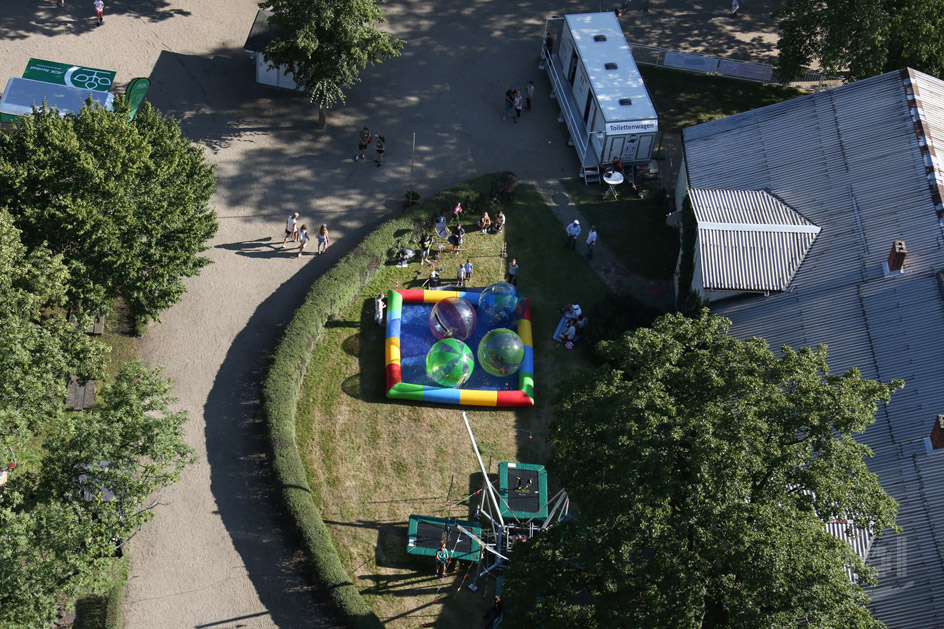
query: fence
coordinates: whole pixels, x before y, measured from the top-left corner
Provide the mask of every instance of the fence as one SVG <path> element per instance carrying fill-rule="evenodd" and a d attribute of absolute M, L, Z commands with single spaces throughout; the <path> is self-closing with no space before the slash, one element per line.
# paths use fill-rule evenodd
<path fill-rule="evenodd" d="M 716 75 L 768 84 L 781 84 L 775 75 L 773 65 L 754 63 L 669 50 L 659 47 L 629 43 L 636 64 L 670 67 L 693 72 Z M 813 92 L 842 85 L 842 78 L 829 76 L 808 69 L 799 80 L 786 83 L 789 87 Z"/>

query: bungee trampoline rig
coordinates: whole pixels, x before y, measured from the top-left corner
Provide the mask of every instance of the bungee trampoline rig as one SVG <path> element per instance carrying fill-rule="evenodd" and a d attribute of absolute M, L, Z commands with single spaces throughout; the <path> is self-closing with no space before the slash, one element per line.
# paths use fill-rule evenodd
<path fill-rule="evenodd" d="M 462 417 L 484 480 L 482 488 L 466 498 L 480 497 L 474 516 L 476 521 L 418 515 L 410 515 L 408 528 L 407 554 L 435 557 L 441 544 L 446 544 L 452 560 L 466 561 L 477 564 L 474 578 L 468 587 L 476 592 L 479 579 L 488 575 L 498 576 L 496 591 L 500 592 L 503 571 L 510 565 L 514 544 L 528 540 L 551 526 L 569 518 L 570 501 L 566 491 L 562 488 L 548 500 L 548 479 L 544 466 L 540 465 L 509 462 L 500 462 L 497 483 L 491 480 L 485 466 L 466 413 L 462 412 Z M 466 577 L 471 573 L 472 565 L 466 570 Z"/>

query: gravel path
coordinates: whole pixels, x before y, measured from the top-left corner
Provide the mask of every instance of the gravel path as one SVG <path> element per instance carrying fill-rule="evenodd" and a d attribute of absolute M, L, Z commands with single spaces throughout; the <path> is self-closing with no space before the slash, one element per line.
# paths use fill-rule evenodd
<path fill-rule="evenodd" d="M 162 495 L 156 518 L 131 542 L 132 570 L 126 608 L 127 627 L 297 627 L 330 625 L 303 558 L 280 512 L 270 474 L 268 449 L 259 404 L 259 386 L 270 352 L 312 281 L 372 226 L 396 210 L 410 184 L 411 139 L 416 132 L 414 188 L 427 195 L 473 175 L 509 169 L 536 183 L 576 174 L 576 160 L 536 62 L 547 5 L 539 0 L 454 2 L 393 1 L 385 6 L 391 32 L 409 42 L 402 57 L 367 71 L 342 108 L 329 113 L 329 129 L 315 130 L 316 114 L 303 97 L 254 85 L 254 68 L 241 49 L 257 8 L 252 0 L 106 0 L 104 25 L 95 28 L 91 1 L 66 0 L 65 8 L 47 0 L 6 5 L 0 19 L 0 79 L 21 75 L 29 56 L 115 70 L 122 85 L 135 76 L 151 76 L 150 102 L 181 120 L 185 133 L 204 146 L 220 180 L 212 203 L 219 213 L 220 229 L 207 254 L 215 263 L 189 282 L 186 297 L 149 329 L 141 344 L 146 360 L 175 380 L 179 406 L 189 412 L 188 438 L 201 459 Z M 623 19 L 630 40 L 690 50 L 738 51 L 758 57 L 770 54 L 770 21 L 758 17 L 777 2 L 745 3 L 739 22 L 726 18 L 729 4 L 655 0 L 650 15 L 632 13 Z M 299 258 L 278 248 L 284 216 L 296 210 L 312 229 L 326 221 L 336 243 L 325 256 Z M 523 88 L 532 78 L 538 86 L 534 109 L 518 126 L 501 120 L 503 93 L 512 82 Z M 355 131 L 364 123 L 388 138 L 384 167 L 354 161 Z M 600 10 L 598 4 L 562 1 L 552 9 L 558 13 Z"/>

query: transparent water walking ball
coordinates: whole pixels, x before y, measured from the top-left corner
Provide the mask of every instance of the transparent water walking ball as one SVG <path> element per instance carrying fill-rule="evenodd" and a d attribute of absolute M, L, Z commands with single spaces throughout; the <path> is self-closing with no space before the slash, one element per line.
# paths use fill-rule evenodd
<path fill-rule="evenodd" d="M 516 373 L 520 368 L 525 356 L 525 349 L 523 341 L 519 335 L 509 329 L 503 328 L 498 328 L 489 332 L 483 337 L 478 346 L 477 355 L 480 366 L 492 376 L 503 377 Z"/>
<path fill-rule="evenodd" d="M 456 388 L 468 381 L 474 368 L 474 358 L 471 349 L 462 341 L 450 338 L 437 341 L 429 350 L 426 357 L 426 372 L 429 379 L 441 387 Z"/>
<path fill-rule="evenodd" d="M 472 335 L 476 327 L 477 319 L 475 308 L 465 299 L 458 297 L 452 297 L 441 300 L 434 305 L 429 316 L 429 327 L 434 337 L 438 339 L 450 338 L 465 339 Z"/>
<path fill-rule="evenodd" d="M 516 286 L 503 282 L 496 282 L 483 289 L 479 298 L 479 317 L 490 327 L 510 325 L 521 319 L 524 314 L 524 302 Z"/>

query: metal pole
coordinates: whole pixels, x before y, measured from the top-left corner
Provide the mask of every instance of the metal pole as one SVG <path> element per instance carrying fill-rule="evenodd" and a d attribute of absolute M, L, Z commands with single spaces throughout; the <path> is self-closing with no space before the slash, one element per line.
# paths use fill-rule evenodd
<path fill-rule="evenodd" d="M 504 527 L 505 523 L 501 513 L 501 508 L 498 501 L 497 493 L 488 478 L 488 475 L 478 448 L 467 417 L 467 413 L 463 410 L 462 414 L 468 433 L 472 442 L 474 452 L 480 465 L 488 495 L 492 500 L 496 510 L 496 514 L 502 527 Z"/>

